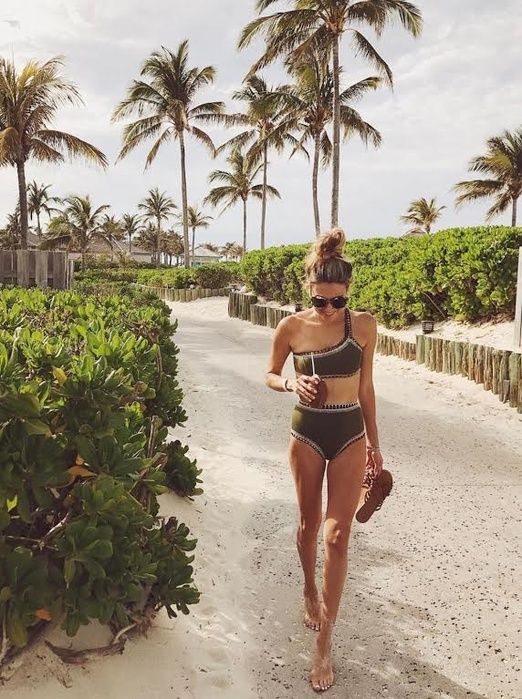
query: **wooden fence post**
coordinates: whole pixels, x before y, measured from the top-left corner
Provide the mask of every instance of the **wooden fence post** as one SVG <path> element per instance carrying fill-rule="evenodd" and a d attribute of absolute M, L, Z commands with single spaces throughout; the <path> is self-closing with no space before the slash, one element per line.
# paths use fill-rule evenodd
<path fill-rule="evenodd" d="M 522 347 L 522 247 L 519 247 L 519 254 L 517 280 L 516 307 L 515 314 L 515 323 L 514 327 L 515 331 L 514 344 L 515 347 Z"/>

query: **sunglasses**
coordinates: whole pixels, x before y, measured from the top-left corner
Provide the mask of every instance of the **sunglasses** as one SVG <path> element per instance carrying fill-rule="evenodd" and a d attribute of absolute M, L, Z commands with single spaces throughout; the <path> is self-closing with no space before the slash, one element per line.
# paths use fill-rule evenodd
<path fill-rule="evenodd" d="M 338 309 L 345 307 L 347 303 L 347 297 L 341 295 L 330 298 L 326 298 L 321 296 L 312 296 L 311 301 L 312 305 L 316 308 L 325 308 L 329 302 L 333 308 Z"/>

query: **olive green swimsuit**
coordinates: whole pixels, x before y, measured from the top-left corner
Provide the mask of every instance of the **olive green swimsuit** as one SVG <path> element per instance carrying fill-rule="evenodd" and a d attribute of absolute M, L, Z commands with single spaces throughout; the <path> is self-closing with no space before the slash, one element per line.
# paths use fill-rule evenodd
<path fill-rule="evenodd" d="M 295 438 L 310 445 L 326 460 L 331 460 L 341 453 L 346 447 L 365 436 L 365 427 L 361 408 L 358 400 L 352 403 L 332 405 L 325 404 L 322 408 L 314 408 L 300 401 L 295 406 L 292 414 L 291 433 Z M 363 349 L 353 337 L 350 310 L 345 307 L 345 330 L 343 339 L 338 343 L 323 350 L 293 353 L 295 370 L 299 373 L 310 376 L 315 372 L 322 378 L 344 377 L 354 375 L 360 371 Z"/>

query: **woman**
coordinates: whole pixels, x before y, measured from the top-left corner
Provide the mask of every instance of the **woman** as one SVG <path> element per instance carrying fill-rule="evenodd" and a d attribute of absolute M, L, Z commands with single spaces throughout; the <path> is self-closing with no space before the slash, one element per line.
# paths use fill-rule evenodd
<path fill-rule="evenodd" d="M 329 689 L 334 679 L 331 657 L 331 638 L 347 571 L 347 550 L 352 520 L 360 502 L 362 483 L 367 469 L 374 478 L 381 474 L 383 461 L 379 447 L 372 373 L 372 364 L 377 335 L 376 319 L 369 313 L 351 311 L 346 305 L 353 265 L 342 255 L 346 237 L 341 229 L 335 229 L 318 238 L 304 265 L 312 307 L 283 319 L 275 329 L 265 385 L 276 391 L 294 391 L 299 399 L 293 411 L 289 451 L 289 460 L 295 481 L 300 517 L 297 535 L 297 547 L 304 573 L 304 623 L 310 628 L 319 631 L 310 678 L 315 691 Z M 323 533 L 325 550 L 321 600 L 315 581 L 317 539 L 322 517 L 322 484 L 325 471 L 327 475 L 328 497 Z M 286 359 L 293 352 L 296 379 L 283 379 L 281 375 Z"/>

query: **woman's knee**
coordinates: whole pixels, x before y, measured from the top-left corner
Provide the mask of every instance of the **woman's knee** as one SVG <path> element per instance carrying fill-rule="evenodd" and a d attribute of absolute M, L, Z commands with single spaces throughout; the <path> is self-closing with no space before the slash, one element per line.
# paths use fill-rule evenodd
<path fill-rule="evenodd" d="M 325 523 L 324 532 L 324 540 L 327 547 L 343 551 L 346 550 L 350 534 L 351 526 L 350 521 L 342 522 L 337 520 L 327 519 Z"/>
<path fill-rule="evenodd" d="M 321 523 L 321 513 L 305 514 L 307 515 L 301 514 L 299 522 L 298 533 L 301 538 L 306 537 L 317 537 Z"/>

